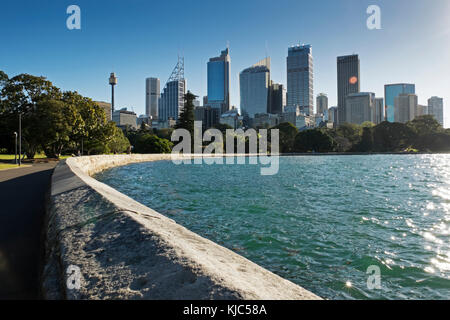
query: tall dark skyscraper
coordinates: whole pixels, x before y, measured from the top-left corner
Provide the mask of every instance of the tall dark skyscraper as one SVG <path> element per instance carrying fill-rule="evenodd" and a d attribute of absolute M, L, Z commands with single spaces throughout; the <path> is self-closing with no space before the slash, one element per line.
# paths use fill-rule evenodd
<path fill-rule="evenodd" d="M 278 83 L 273 83 L 271 80 L 271 83 L 269 93 L 269 98 L 268 113 L 273 114 L 282 114 L 283 110 L 284 100 L 285 100 L 283 96 L 284 94 L 284 89 L 283 85 Z"/>
<path fill-rule="evenodd" d="M 360 93 L 360 61 L 358 55 L 350 55 L 346 56 L 337 57 L 337 76 L 338 108 L 338 124 L 341 124 L 345 122 L 346 109 L 346 98 L 349 94 L 356 93 Z"/>
<path fill-rule="evenodd" d="M 312 47 L 311 45 L 299 45 L 288 48 L 287 67 L 287 105 L 292 107 L 299 106 L 301 111 L 309 115 L 313 113 L 314 106 L 313 85 L 314 81 Z"/>

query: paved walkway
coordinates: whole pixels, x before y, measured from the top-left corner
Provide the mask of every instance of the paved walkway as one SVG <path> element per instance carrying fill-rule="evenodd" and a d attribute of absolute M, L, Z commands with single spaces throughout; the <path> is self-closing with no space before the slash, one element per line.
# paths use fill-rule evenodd
<path fill-rule="evenodd" d="M 39 267 L 42 254 L 41 237 L 45 206 L 45 197 L 49 187 L 51 175 L 57 162 L 35 164 L 28 167 L 0 171 L 0 299 L 38 299 L 39 291 Z"/>

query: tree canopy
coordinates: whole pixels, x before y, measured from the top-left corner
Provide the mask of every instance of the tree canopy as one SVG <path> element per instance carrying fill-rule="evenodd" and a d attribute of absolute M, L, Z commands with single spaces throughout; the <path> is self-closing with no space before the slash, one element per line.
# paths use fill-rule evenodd
<path fill-rule="evenodd" d="M 191 135 L 192 138 L 194 134 L 194 104 L 193 102 L 197 96 L 196 96 L 189 91 L 185 94 L 184 99 L 184 107 L 181 112 L 176 125 L 174 129 L 185 129 L 189 131 Z"/>
<path fill-rule="evenodd" d="M 377 125 L 370 122 L 366 122 L 360 125 L 345 123 L 335 129 L 321 128 L 311 129 L 299 132 L 291 123 L 283 123 L 271 129 L 280 129 L 280 149 L 281 153 L 294 152 L 404 152 L 410 152 L 414 151 L 425 152 L 450 152 L 450 129 L 443 129 L 433 116 L 425 115 L 416 118 L 406 124 L 400 123 L 383 122 Z"/>
<path fill-rule="evenodd" d="M 322 153 L 329 152 L 333 151 L 333 140 L 329 134 L 325 131 L 318 129 L 308 130 L 302 131 L 297 134 L 295 138 L 294 149 L 297 152 L 305 153 L 306 152 L 318 152 Z"/>
<path fill-rule="evenodd" d="M 294 143 L 298 130 L 294 125 L 289 122 L 283 122 L 285 123 L 281 123 L 271 129 L 278 129 L 279 131 L 279 136 L 280 152 L 283 153 L 290 153 L 294 152 Z"/>
<path fill-rule="evenodd" d="M 0 71 L 0 146 L 10 150 L 13 146 L 13 133 L 18 131 L 20 113 L 22 120 L 22 130 L 23 148 L 28 158 L 32 159 L 37 151 L 44 151 L 47 156 L 53 158 L 58 158 L 63 151 L 75 153 L 83 148 L 89 153 L 96 153 L 109 152 L 109 143 L 115 139 L 121 140 L 120 149 L 127 144 L 125 140 L 119 136 L 114 124 L 107 121 L 105 111 L 92 100 L 77 93 L 69 91 L 63 92 L 44 77 L 39 77 L 27 74 L 21 74 L 9 79 L 5 73 Z"/>

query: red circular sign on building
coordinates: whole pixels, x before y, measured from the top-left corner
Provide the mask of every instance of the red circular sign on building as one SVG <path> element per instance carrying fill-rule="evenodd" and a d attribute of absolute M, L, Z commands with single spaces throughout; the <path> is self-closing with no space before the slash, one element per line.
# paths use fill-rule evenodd
<path fill-rule="evenodd" d="M 354 76 L 349 79 L 349 83 L 353 85 L 357 83 L 358 82 L 358 78 L 355 76 Z"/>

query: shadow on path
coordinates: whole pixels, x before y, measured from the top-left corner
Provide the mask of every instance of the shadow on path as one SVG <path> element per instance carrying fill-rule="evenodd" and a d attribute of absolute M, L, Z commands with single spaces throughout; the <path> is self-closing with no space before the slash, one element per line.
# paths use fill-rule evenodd
<path fill-rule="evenodd" d="M 41 241 L 41 232 L 45 211 L 45 200 L 46 194 L 49 189 L 50 180 L 55 163 L 39 164 L 31 167 L 4 171 L 0 171 L 0 299 L 39 299 L 39 267 L 42 250 Z"/>

